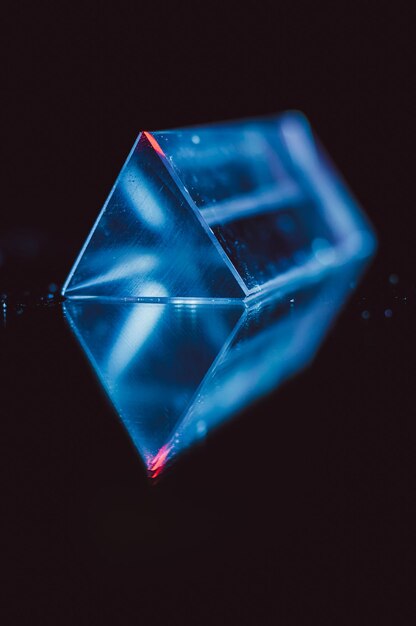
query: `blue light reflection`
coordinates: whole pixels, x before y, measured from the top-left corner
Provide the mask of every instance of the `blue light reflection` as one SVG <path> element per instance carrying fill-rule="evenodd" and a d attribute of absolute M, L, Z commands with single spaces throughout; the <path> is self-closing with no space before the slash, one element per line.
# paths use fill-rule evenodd
<path fill-rule="evenodd" d="M 65 315 L 151 475 L 156 477 L 169 461 L 254 400 L 275 388 L 310 362 L 362 269 L 355 263 L 349 263 L 316 279 L 309 279 L 295 289 L 282 290 L 267 300 L 249 307 L 242 304 L 139 303 L 98 300 L 69 300 L 64 303 Z"/>

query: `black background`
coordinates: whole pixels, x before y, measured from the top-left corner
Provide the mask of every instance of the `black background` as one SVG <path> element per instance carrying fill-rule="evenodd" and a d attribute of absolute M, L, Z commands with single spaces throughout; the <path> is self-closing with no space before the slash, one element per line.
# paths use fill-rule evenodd
<path fill-rule="evenodd" d="M 411 36 L 413 16 L 398 3 L 330 4 L 243 3 L 239 6 L 209 3 L 102 4 L 79 10 L 70 3 L 9 9 L 2 19 L 2 195 L 0 243 L 0 290 L 8 307 L 0 334 L 2 456 L 3 581 L 5 624 L 325 624 L 413 624 L 404 610 L 403 593 L 411 589 L 405 560 L 411 545 L 403 540 L 410 500 L 407 459 L 415 402 L 414 176 Z M 279 112 L 292 107 L 304 111 L 376 227 L 380 243 L 378 255 L 311 368 L 227 426 L 178 463 L 156 487 L 150 487 L 141 464 L 63 320 L 60 306 L 41 302 L 51 282 L 62 283 L 139 131 Z M 392 272 L 400 277 L 397 286 L 388 282 Z M 370 310 L 370 320 L 362 320 L 361 311 Z"/>

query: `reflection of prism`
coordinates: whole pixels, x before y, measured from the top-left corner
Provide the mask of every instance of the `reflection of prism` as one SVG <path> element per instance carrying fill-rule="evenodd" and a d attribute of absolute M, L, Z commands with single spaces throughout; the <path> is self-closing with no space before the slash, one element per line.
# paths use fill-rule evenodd
<path fill-rule="evenodd" d="M 140 134 L 63 288 L 66 315 L 152 476 L 157 476 L 168 461 L 229 416 L 304 366 L 312 357 L 365 260 L 375 248 L 375 239 L 365 218 L 318 146 L 304 117 L 294 112 L 275 118 L 171 131 Z"/>
<path fill-rule="evenodd" d="M 293 291 L 285 290 L 259 305 L 248 307 L 238 303 L 222 304 L 127 303 L 102 299 L 86 300 L 68 300 L 64 305 L 66 316 L 151 474 L 157 476 L 168 461 L 234 413 L 273 388 L 305 366 L 312 358 L 360 272 L 360 266 L 350 263 L 327 274 L 325 278 L 311 279 Z"/>
<path fill-rule="evenodd" d="M 167 301 L 222 299 L 226 301 L 252 298 L 303 277 L 314 275 L 357 256 L 368 257 L 374 245 L 374 238 L 359 209 L 327 161 L 313 137 L 307 121 L 299 114 L 292 113 L 264 121 L 251 121 L 183 130 L 140 134 L 101 213 L 64 286 L 63 295 L 73 298 L 99 297 Z"/>

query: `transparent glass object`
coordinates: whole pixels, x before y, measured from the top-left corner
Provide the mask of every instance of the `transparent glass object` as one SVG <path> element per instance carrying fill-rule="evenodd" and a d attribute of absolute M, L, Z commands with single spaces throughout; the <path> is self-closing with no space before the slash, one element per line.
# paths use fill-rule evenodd
<path fill-rule="evenodd" d="M 275 118 L 238 122 L 202 127 L 140 134 L 63 288 L 63 295 L 72 298 L 107 298 L 139 301 L 248 302 L 296 280 L 318 274 L 354 258 L 368 256 L 374 246 L 374 237 L 362 213 L 317 143 L 305 118 L 300 113 L 288 113 Z"/>

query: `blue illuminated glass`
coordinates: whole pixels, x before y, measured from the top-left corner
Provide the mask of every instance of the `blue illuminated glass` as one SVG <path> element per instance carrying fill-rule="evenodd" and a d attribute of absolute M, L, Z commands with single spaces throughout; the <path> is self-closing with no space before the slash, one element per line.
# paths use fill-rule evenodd
<path fill-rule="evenodd" d="M 291 113 L 265 121 L 251 121 L 171 131 L 140 134 L 66 282 L 62 294 L 68 297 L 93 297 L 130 298 L 136 300 L 210 300 L 219 298 L 227 300 L 252 298 L 300 277 L 315 274 L 357 256 L 367 256 L 375 244 L 370 230 L 355 202 L 331 167 L 314 139 L 308 123 L 302 115 Z"/>
<path fill-rule="evenodd" d="M 140 134 L 63 288 L 65 314 L 150 473 L 156 477 L 167 462 L 249 402 L 271 390 L 310 361 L 375 246 L 375 239 L 365 218 L 318 145 L 305 118 L 296 112 L 274 118 L 168 131 Z"/>

